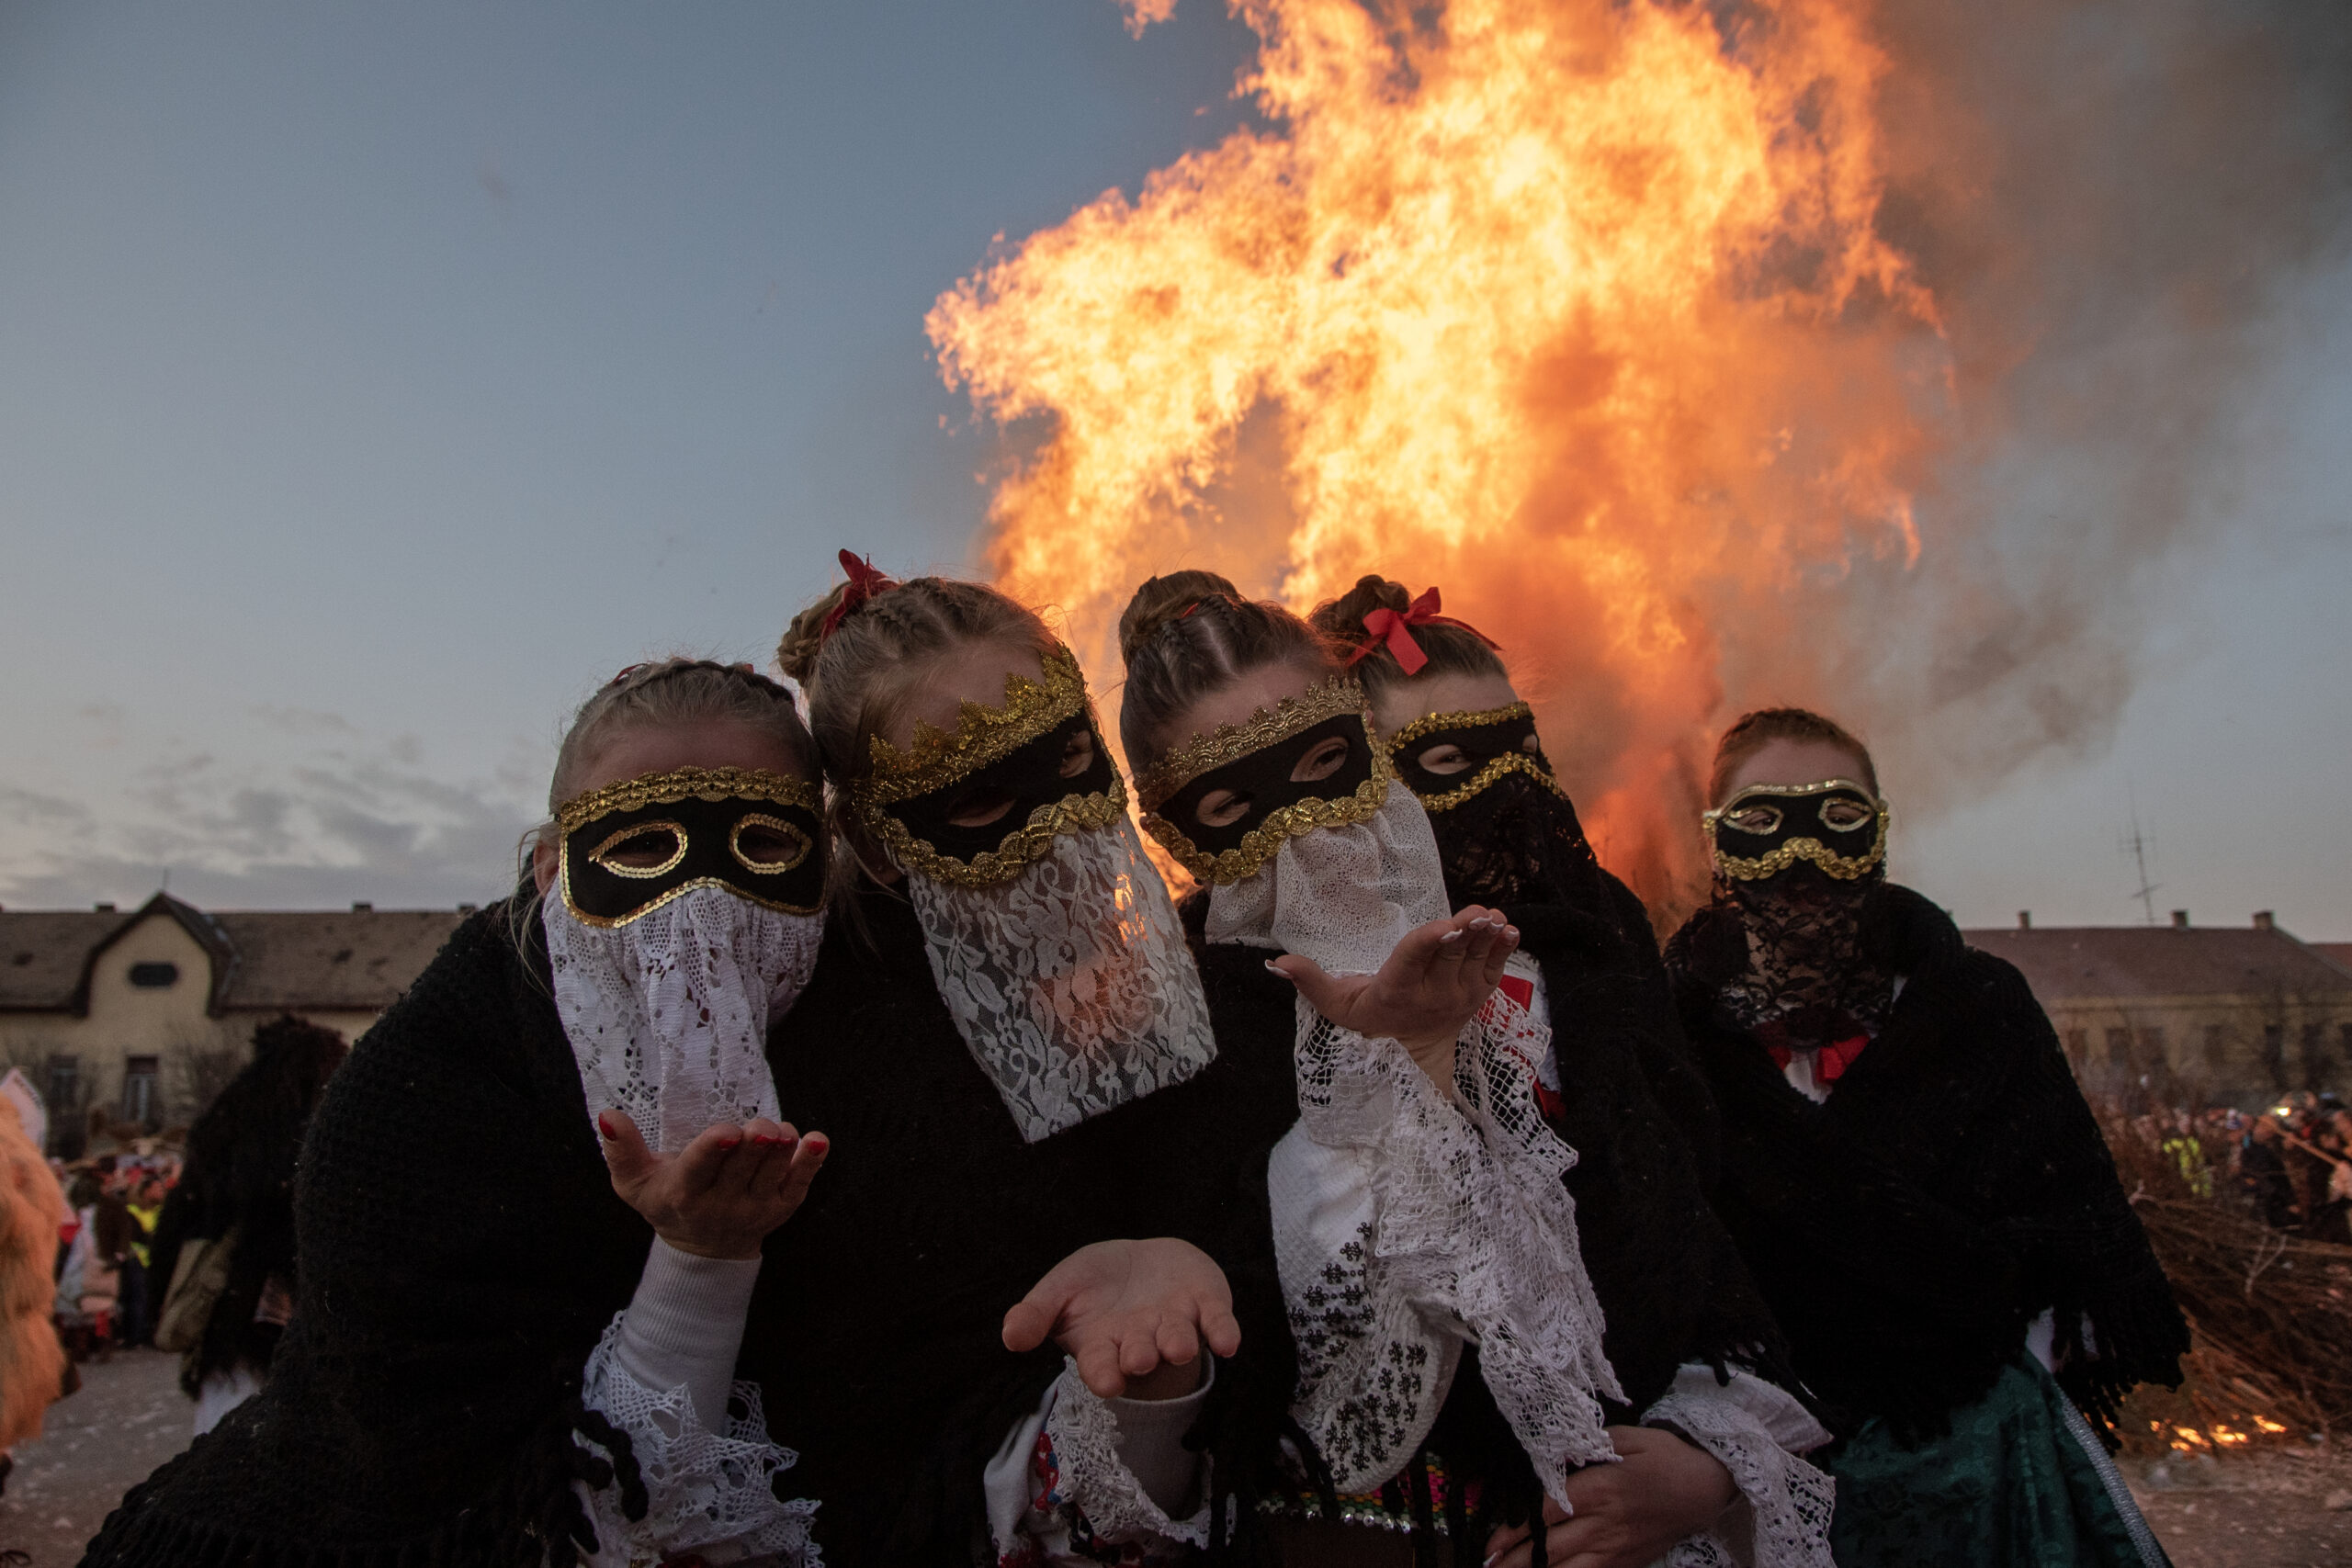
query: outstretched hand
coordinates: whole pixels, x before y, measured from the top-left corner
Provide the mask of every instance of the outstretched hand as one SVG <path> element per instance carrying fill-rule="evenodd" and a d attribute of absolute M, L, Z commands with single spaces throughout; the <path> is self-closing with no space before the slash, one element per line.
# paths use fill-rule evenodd
<path fill-rule="evenodd" d="M 1330 976 L 1311 959 L 1288 953 L 1268 965 L 1292 982 L 1317 1012 L 1332 1022 L 1371 1038 L 1395 1038 L 1442 1089 L 1451 1092 L 1454 1041 L 1490 996 L 1520 939 L 1498 910 L 1471 905 L 1448 919 L 1429 922 L 1405 934 L 1376 974 Z"/>
<path fill-rule="evenodd" d="M 632 1120 L 620 1111 L 607 1111 L 596 1117 L 614 1190 L 650 1222 L 661 1238 L 680 1251 L 718 1258 L 746 1259 L 758 1257 L 764 1237 L 789 1219 L 800 1205 L 829 1152 L 830 1143 L 820 1132 L 801 1135 L 790 1125 L 758 1117 L 741 1125 L 723 1122 L 706 1129 L 675 1156 L 657 1155 L 649 1147 Z"/>
<path fill-rule="evenodd" d="M 1182 1396 L 1199 1385 L 1202 1370 L 1195 1365 L 1204 1341 L 1217 1355 L 1232 1356 L 1241 1342 L 1229 1287 L 1218 1265 L 1199 1248 L 1175 1238 L 1102 1241 L 1081 1248 L 1059 1263 L 1006 1314 L 1001 1335 L 1007 1348 L 1023 1353 L 1052 1337 L 1072 1357 L 1087 1387 L 1102 1398 L 1159 1399 Z"/>

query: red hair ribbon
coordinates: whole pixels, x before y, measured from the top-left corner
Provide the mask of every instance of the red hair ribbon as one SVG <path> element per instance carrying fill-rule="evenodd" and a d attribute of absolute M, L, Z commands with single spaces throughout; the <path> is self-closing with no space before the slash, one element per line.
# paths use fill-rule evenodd
<path fill-rule="evenodd" d="M 1385 643 L 1407 676 L 1417 674 L 1429 660 L 1408 628 L 1418 626 L 1447 626 L 1466 631 L 1495 649 L 1501 646 L 1463 621 L 1440 615 L 1441 599 L 1439 588 L 1431 586 L 1401 613 L 1383 606 L 1363 616 L 1368 638 L 1348 658 L 1347 664 L 1351 667 Z"/>
<path fill-rule="evenodd" d="M 839 561 L 847 577 L 847 583 L 839 604 L 828 615 L 820 631 L 820 642 L 831 636 L 848 615 L 872 598 L 899 585 L 895 581 L 844 548 L 839 552 Z"/>

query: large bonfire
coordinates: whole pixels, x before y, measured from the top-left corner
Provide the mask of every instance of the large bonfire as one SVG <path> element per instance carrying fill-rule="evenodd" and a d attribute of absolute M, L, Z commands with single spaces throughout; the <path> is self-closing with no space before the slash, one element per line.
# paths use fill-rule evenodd
<path fill-rule="evenodd" d="M 1234 0 L 1261 45 L 1246 87 L 1264 121 L 1153 175 L 1136 200 L 1112 191 L 943 297 L 928 321 L 946 373 L 1000 421 L 1039 420 L 1040 438 L 1001 480 L 992 510 L 992 565 L 1013 592 L 1058 604 L 1090 669 L 1116 671 L 1111 629 L 1127 592 L 1151 572 L 1201 564 L 1304 608 L 1373 570 L 1427 585 L 1504 644 L 1607 859 L 1656 897 L 1691 889 L 1699 750 L 1726 698 L 1729 628 L 1772 628 L 1740 643 L 1735 693 L 1838 705 L 1841 654 L 1804 625 L 1807 597 L 1866 561 L 1900 570 L 1922 557 L 1912 502 L 1951 402 L 1935 302 L 1875 225 L 1883 190 L 1872 104 L 1885 63 L 1851 4 L 1801 0 L 1718 9 L 1637 0 L 1460 0 L 1418 8 L 1354 0 Z M 1130 0 L 1138 29 L 1170 1 Z"/>

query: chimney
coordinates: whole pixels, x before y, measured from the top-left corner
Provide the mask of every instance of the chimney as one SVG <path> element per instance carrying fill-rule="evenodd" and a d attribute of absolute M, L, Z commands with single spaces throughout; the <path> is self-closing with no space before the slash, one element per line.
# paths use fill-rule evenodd
<path fill-rule="evenodd" d="M 2021 931 L 2027 931 L 2031 929 L 2031 911 L 2020 909 L 2018 913 L 2018 929 Z"/>
<path fill-rule="evenodd" d="M 371 913 L 374 908 L 371 901 L 353 901 L 351 908 L 353 913 Z"/>
<path fill-rule="evenodd" d="M 2260 931 L 2271 931 L 2276 929 L 2274 912 L 2269 910 L 2256 911 L 2253 917 L 2254 928 Z"/>
<path fill-rule="evenodd" d="M 2188 911 L 2182 909 L 2177 909 L 2171 912 L 2171 920 L 2173 928 L 2177 930 L 2188 930 L 2190 926 Z"/>
<path fill-rule="evenodd" d="M 112 913 L 117 912 L 117 906 L 113 901 L 94 903 L 94 912 L 106 913 Z"/>
<path fill-rule="evenodd" d="M 457 912 L 462 915 L 470 915 L 478 912 L 480 907 L 477 903 L 462 902 L 457 906 Z"/>

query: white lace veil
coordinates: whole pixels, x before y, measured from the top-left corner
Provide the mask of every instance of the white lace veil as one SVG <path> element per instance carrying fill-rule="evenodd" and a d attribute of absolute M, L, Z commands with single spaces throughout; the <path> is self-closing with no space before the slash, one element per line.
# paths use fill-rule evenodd
<path fill-rule="evenodd" d="M 1363 822 L 1327 826 L 1286 840 L 1255 875 L 1211 887 L 1205 927 L 1206 941 L 1261 946 L 1309 957 L 1329 973 L 1374 973 L 1408 931 L 1451 913 L 1439 851 L 1424 808 L 1411 790 L 1392 780 L 1384 804 Z"/>
<path fill-rule="evenodd" d="M 1133 1099 L 1186 1080 L 1215 1058 L 1205 996 L 1172 903 L 1125 813 L 1104 827 L 1056 832 L 1046 852 L 1011 880 L 978 887 L 956 886 L 908 867 L 908 884 L 940 993 L 976 1061 L 994 1083 L 1025 1141 L 1034 1143 Z"/>
<path fill-rule="evenodd" d="M 764 1053 L 768 1024 L 796 1001 L 815 966 L 824 916 L 793 914 L 760 906 L 720 886 L 698 886 L 616 928 L 583 924 L 557 896 L 541 902 L 557 1009 L 579 1066 L 590 1115 L 616 1108 L 628 1114 L 656 1153 L 676 1153 L 711 1123 L 779 1117 L 777 1095 Z"/>

